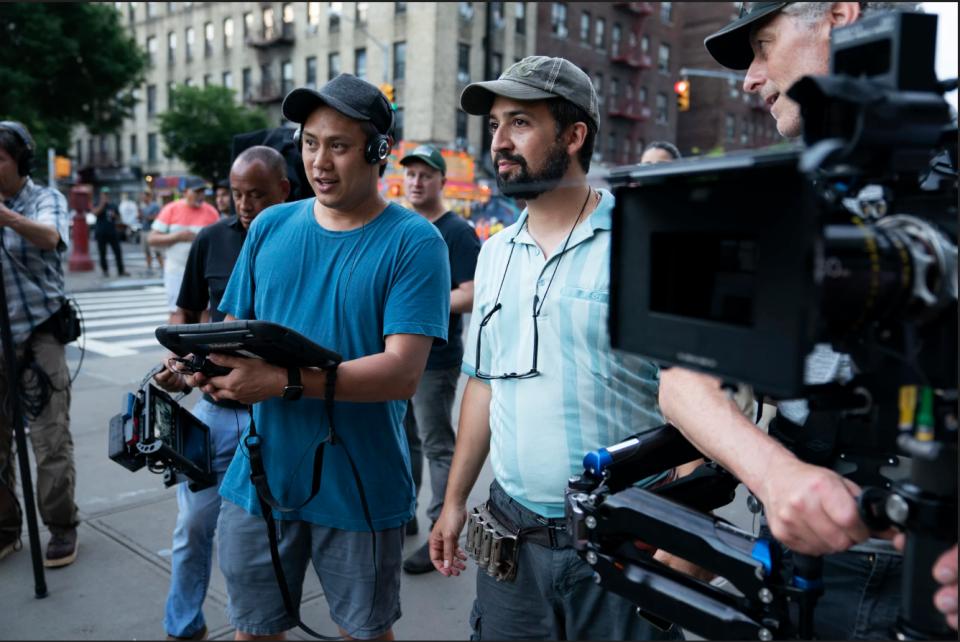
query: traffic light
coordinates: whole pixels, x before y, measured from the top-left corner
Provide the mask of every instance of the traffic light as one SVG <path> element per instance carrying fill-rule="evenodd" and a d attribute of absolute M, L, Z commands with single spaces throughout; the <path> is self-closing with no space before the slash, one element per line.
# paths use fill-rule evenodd
<path fill-rule="evenodd" d="M 684 112 L 689 110 L 690 106 L 690 82 L 685 79 L 676 82 L 674 85 L 674 89 L 677 96 L 677 101 L 678 111 Z"/>
<path fill-rule="evenodd" d="M 384 83 L 379 86 L 379 88 L 393 108 L 396 108 L 395 99 L 395 89 L 393 85 L 389 83 Z"/>

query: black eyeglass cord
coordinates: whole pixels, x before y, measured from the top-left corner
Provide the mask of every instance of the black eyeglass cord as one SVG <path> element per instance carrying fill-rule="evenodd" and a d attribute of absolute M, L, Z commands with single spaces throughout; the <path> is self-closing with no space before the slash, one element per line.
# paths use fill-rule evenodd
<path fill-rule="evenodd" d="M 593 191 L 588 185 L 588 193 L 585 199 L 578 215 L 565 240 L 559 254 L 549 281 L 546 287 L 542 299 L 535 295 L 534 312 L 534 317 L 538 317 L 559 267 L 559 264 L 566 251 L 575 229 L 579 223 L 585 210 L 587 204 Z M 539 298 L 539 308 L 536 303 Z"/>

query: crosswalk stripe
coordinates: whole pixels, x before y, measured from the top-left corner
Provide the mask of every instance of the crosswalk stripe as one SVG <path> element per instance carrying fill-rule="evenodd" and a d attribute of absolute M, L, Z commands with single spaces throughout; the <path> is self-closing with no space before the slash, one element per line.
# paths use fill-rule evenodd
<path fill-rule="evenodd" d="M 110 310 L 98 311 L 88 313 L 83 311 L 83 320 L 91 320 L 113 318 L 117 318 L 117 312 L 123 312 L 123 309 L 115 309 Z M 168 306 L 164 305 L 144 306 L 137 306 L 137 311 L 141 313 L 154 313 L 158 314 L 163 313 L 169 314 Z"/>
<path fill-rule="evenodd" d="M 87 337 L 100 339 L 101 338 L 127 336 L 150 333 L 152 336 L 158 326 L 157 324 L 151 324 L 124 328 L 118 328 L 84 333 Z"/>
<path fill-rule="evenodd" d="M 80 302 L 123 299 L 144 295 L 151 295 L 164 294 L 165 292 L 162 286 L 146 286 L 141 288 L 124 290 L 110 291 L 101 290 L 90 292 L 81 292 L 69 294 L 71 297 L 75 298 Z"/>
<path fill-rule="evenodd" d="M 126 301 L 122 300 L 114 302 L 93 304 L 81 303 L 80 306 L 81 312 L 85 315 L 89 312 L 93 312 L 109 310 L 122 311 L 129 311 L 133 303 L 139 307 L 148 306 L 166 306 L 167 301 L 165 295 L 158 297 L 154 297 L 139 299 L 135 301 Z"/>
<path fill-rule="evenodd" d="M 113 344 L 119 346 L 127 348 L 152 347 L 162 348 L 163 347 L 155 337 L 147 339 L 141 339 L 118 342 Z"/>
<path fill-rule="evenodd" d="M 83 344 L 84 350 L 110 357 L 130 356 L 138 354 L 136 350 L 95 339 L 89 339 Z"/>
<path fill-rule="evenodd" d="M 120 318 L 99 319 L 91 321 L 84 321 L 84 328 L 102 328 L 112 326 L 123 326 L 130 323 L 141 323 L 156 322 L 159 324 L 165 323 L 169 318 L 169 314 L 164 314 L 142 315 Z"/>

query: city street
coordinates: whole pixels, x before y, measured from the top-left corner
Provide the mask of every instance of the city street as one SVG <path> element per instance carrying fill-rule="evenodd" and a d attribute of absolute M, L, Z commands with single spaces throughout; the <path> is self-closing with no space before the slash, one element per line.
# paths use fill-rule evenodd
<path fill-rule="evenodd" d="M 48 598 L 35 599 L 26 525 L 23 534 L 24 549 L 0 561 L 0 639 L 163 639 L 163 612 L 170 575 L 170 544 L 177 511 L 175 488 L 165 489 L 160 477 L 143 470 L 133 474 L 107 458 L 108 419 L 119 411 L 124 394 L 134 390 L 146 372 L 166 353 L 153 338 L 153 329 L 166 320 L 158 269 L 148 275 L 139 245 L 122 244 L 132 277 L 104 279 L 96 272 L 67 275 L 67 287 L 81 304 L 86 324 L 86 354 L 73 387 L 71 422 L 77 470 L 77 502 L 81 512 L 78 561 L 62 569 L 46 569 Z M 400 639 L 466 639 L 469 635 L 468 616 L 473 598 L 475 565 L 471 564 L 468 574 L 448 580 L 437 573 L 403 577 L 401 604 L 404 614 L 393 630 Z M 234 634 L 225 617 L 226 593 L 222 576 L 215 562 L 205 612 L 210 638 L 231 639 Z M 318 632 L 336 635 L 315 574 L 310 570 L 304 588 L 302 619 Z M 407 540 L 404 551 L 410 553 L 425 541 L 429 524 L 423 500 L 419 507 L 420 534 Z M 483 501 L 491 478 L 487 465 L 475 489 L 470 505 Z M 71 371 L 75 371 L 81 355 L 76 343 L 67 350 Z M 200 397 L 195 393 L 184 401 L 189 408 Z M 49 534 L 41 527 L 41 546 L 45 546 Z M 292 639 L 309 639 L 299 631 L 291 631 Z"/>

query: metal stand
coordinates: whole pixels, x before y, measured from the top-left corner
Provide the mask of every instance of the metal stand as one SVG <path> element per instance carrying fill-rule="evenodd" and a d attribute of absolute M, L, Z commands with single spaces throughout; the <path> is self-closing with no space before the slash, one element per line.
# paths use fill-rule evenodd
<path fill-rule="evenodd" d="M 19 392 L 19 375 L 15 347 L 13 342 L 6 296 L 3 269 L 3 257 L 0 251 L 0 336 L 4 349 L 5 368 L 8 380 L 8 402 L 11 413 L 10 420 L 15 436 L 17 453 L 20 469 L 20 476 L 26 514 L 35 585 L 35 597 L 39 599 L 48 596 L 45 578 L 33 491 L 23 416 Z M 0 227 L 0 247 L 2 247 L 4 229 Z"/>

